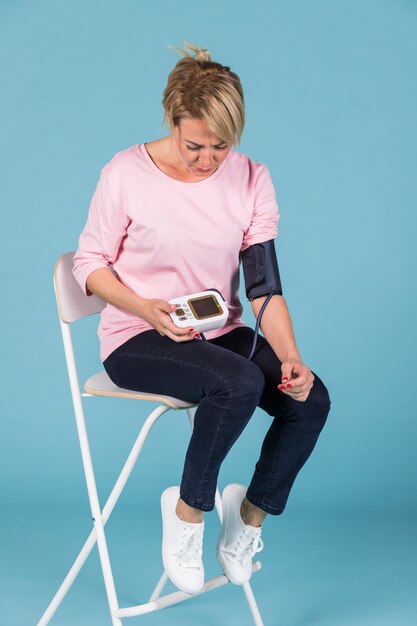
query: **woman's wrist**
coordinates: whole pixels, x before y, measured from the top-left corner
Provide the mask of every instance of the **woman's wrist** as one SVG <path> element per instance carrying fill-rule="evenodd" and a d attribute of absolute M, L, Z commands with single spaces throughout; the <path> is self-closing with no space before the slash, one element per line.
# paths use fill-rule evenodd
<path fill-rule="evenodd" d="M 291 352 L 286 352 L 283 359 L 282 358 L 282 362 L 295 362 L 301 363 L 303 362 L 301 357 L 298 351 L 289 351 Z"/>
<path fill-rule="evenodd" d="M 139 317 L 143 317 L 143 308 L 146 301 L 146 299 L 137 295 L 132 292 L 132 305 L 130 309 L 135 315 Z"/>

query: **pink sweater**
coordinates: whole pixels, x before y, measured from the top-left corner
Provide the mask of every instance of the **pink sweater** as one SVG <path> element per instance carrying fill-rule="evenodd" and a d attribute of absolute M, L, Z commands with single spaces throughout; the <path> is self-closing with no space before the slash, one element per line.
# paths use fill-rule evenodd
<path fill-rule="evenodd" d="M 90 206 L 87 222 L 80 236 L 78 249 L 74 258 L 74 275 L 84 292 L 90 295 L 85 282 L 94 270 L 112 265 L 122 283 L 142 297 L 167 300 L 214 287 L 220 291 L 228 304 L 229 316 L 224 327 L 204 333 L 207 339 L 214 338 L 246 324 L 241 320 L 242 305 L 239 299 L 239 252 L 253 244 L 276 238 L 279 215 L 274 188 L 268 169 L 263 165 L 232 149 L 216 171 L 209 177 L 197 182 L 184 182 L 176 180 L 162 172 L 151 159 L 143 143 L 118 153 L 103 169 Z M 100 340 L 100 356 L 103 361 L 118 347 L 137 334 L 153 328 L 146 321 L 108 303 L 102 312 L 98 332 Z"/>

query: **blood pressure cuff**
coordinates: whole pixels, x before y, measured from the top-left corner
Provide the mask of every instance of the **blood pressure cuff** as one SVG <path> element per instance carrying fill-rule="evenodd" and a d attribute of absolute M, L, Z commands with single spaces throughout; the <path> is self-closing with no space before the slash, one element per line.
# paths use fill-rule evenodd
<path fill-rule="evenodd" d="M 253 244 L 241 252 L 241 257 L 244 275 L 246 294 L 247 298 L 250 300 L 272 293 L 282 295 L 282 290 L 275 248 L 273 239 L 265 242 Z"/>

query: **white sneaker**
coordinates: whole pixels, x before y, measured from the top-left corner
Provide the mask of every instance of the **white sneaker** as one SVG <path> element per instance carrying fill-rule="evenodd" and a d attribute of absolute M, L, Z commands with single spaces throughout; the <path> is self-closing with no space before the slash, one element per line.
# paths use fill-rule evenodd
<path fill-rule="evenodd" d="M 198 593 L 204 585 L 204 568 L 202 560 L 202 550 L 204 523 L 189 523 L 180 519 L 175 512 L 176 506 L 180 495 L 178 486 L 174 486 L 165 490 L 161 496 L 161 504 L 163 528 L 162 555 L 163 564 L 168 577 L 180 590 L 190 594 Z"/>
<path fill-rule="evenodd" d="M 240 585 L 249 581 L 252 573 L 252 557 L 263 549 L 263 543 L 261 539 L 261 528 L 243 524 L 240 514 L 240 507 L 248 489 L 244 485 L 230 484 L 224 489 L 222 497 L 223 513 L 222 529 L 217 546 L 217 558 L 226 576 L 232 583 Z"/>

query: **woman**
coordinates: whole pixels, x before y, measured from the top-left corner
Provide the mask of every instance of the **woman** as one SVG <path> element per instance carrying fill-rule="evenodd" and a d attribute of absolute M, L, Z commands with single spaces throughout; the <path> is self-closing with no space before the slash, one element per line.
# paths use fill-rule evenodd
<path fill-rule="evenodd" d="M 99 330 L 101 357 L 110 378 L 121 387 L 177 397 L 198 404 L 180 487 L 170 487 L 161 496 L 163 527 L 163 561 L 166 572 L 177 587 L 188 593 L 199 592 L 204 582 L 202 555 L 204 512 L 213 509 L 218 474 L 221 464 L 258 405 L 274 419 L 267 433 L 249 487 L 230 485 L 223 492 L 224 519 L 216 556 L 228 578 L 238 585 L 250 580 L 253 555 L 262 548 L 261 526 L 267 514 L 282 514 L 294 480 L 311 453 L 330 410 L 329 393 L 320 379 L 303 363 L 295 342 L 290 316 L 283 296 L 275 294 L 269 302 L 263 316 L 254 359 L 248 360 L 255 332 L 241 320 L 242 306 L 239 300 L 239 255 L 249 246 L 276 238 L 278 213 L 273 184 L 266 166 L 232 150 L 240 140 L 244 125 L 244 97 L 239 77 L 227 67 L 211 61 L 208 51 L 187 44 L 182 57 L 170 74 L 163 98 L 164 112 L 172 134 L 161 139 L 133 146 L 119 153 L 103 168 L 74 260 L 74 275 L 87 294 L 95 293 L 108 303 L 102 314 Z M 229 316 L 224 327 L 207 332 L 205 342 L 192 327 L 180 330 L 168 316 L 175 308 L 168 300 L 214 287 L 220 291 L 228 304 Z M 256 319 L 266 297 L 259 297 L 250 302 Z"/>

